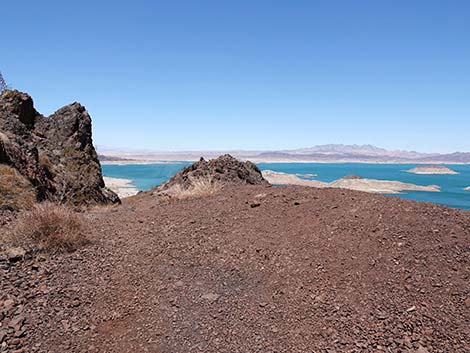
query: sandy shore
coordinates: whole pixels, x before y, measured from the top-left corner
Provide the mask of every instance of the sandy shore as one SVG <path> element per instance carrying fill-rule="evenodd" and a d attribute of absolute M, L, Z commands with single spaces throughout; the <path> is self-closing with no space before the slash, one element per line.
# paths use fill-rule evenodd
<path fill-rule="evenodd" d="M 423 186 L 395 181 L 368 179 L 356 177 L 347 177 L 339 179 L 329 183 L 315 180 L 305 180 L 293 174 L 282 173 L 269 170 L 265 170 L 262 172 L 264 178 L 272 184 L 285 185 L 298 185 L 322 188 L 330 187 L 333 188 L 341 188 L 360 191 L 383 194 L 397 194 L 404 191 L 418 191 L 439 192 L 441 187 L 435 185 Z"/>
<path fill-rule="evenodd" d="M 122 198 L 132 196 L 138 193 L 140 191 L 133 185 L 131 180 L 118 178 L 108 177 L 104 176 L 103 178 L 106 186 L 107 187 L 118 194 L 119 197 Z"/>

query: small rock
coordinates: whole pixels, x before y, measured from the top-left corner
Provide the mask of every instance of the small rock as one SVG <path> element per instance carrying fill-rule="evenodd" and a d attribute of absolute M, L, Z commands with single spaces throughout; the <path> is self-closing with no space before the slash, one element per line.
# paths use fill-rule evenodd
<path fill-rule="evenodd" d="M 71 307 L 75 308 L 79 306 L 80 306 L 80 302 L 79 300 L 75 300 L 71 303 Z"/>
<path fill-rule="evenodd" d="M 4 301 L 3 306 L 4 308 L 8 310 L 9 309 L 14 306 L 14 300 L 12 299 L 8 299 Z"/>
<path fill-rule="evenodd" d="M 25 320 L 25 317 L 22 315 L 18 315 L 11 320 L 9 324 L 10 327 L 15 329 L 16 330 L 20 330 Z"/>
<path fill-rule="evenodd" d="M 412 306 L 408 308 L 407 307 L 406 312 L 412 312 L 416 310 L 416 306 Z"/>
<path fill-rule="evenodd" d="M 251 203 L 250 206 L 251 208 L 255 208 L 260 206 L 262 204 L 258 203 Z"/>
<path fill-rule="evenodd" d="M 17 247 L 12 247 L 7 250 L 7 256 L 9 261 L 12 262 L 17 262 L 21 260 L 25 257 L 26 252 L 24 249 Z"/>
<path fill-rule="evenodd" d="M 70 329 L 70 325 L 68 321 L 66 320 L 61 320 L 61 323 L 63 327 L 64 331 L 68 331 Z"/>
<path fill-rule="evenodd" d="M 415 351 L 414 349 L 414 353 L 429 353 L 428 349 L 427 349 L 424 347 L 420 345 L 419 348 L 418 347 Z"/>
<path fill-rule="evenodd" d="M 387 319 L 387 315 L 384 313 L 380 312 L 379 314 L 378 312 L 377 318 L 380 320 L 385 320 Z"/>
<path fill-rule="evenodd" d="M 207 293 L 209 294 L 205 294 L 200 297 L 203 299 L 205 299 L 211 301 L 216 301 L 220 296 L 218 294 L 214 293 Z"/>
<path fill-rule="evenodd" d="M 26 333 L 26 331 L 24 330 L 16 330 L 14 334 L 15 339 L 16 338 L 20 338 L 23 337 Z"/>

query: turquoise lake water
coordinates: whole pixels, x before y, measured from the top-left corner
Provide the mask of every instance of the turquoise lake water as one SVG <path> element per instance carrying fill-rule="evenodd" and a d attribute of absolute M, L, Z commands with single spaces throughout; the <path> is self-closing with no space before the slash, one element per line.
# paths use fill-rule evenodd
<path fill-rule="evenodd" d="M 259 168 L 263 170 L 269 169 L 275 171 L 296 174 L 314 174 L 318 176 L 305 178 L 329 182 L 350 174 L 354 174 L 365 178 L 400 181 L 420 185 L 437 185 L 441 186 L 441 192 L 422 192 L 412 191 L 393 196 L 401 197 L 414 200 L 438 203 L 456 208 L 470 209 L 470 191 L 463 190 L 470 185 L 470 165 L 446 165 L 450 168 L 460 173 L 456 175 L 418 175 L 404 172 L 416 166 L 415 164 L 373 164 L 351 163 L 258 163 Z M 112 177 L 130 179 L 139 190 L 147 190 L 168 180 L 171 176 L 190 163 L 182 162 L 139 165 L 103 165 L 103 175 Z"/>

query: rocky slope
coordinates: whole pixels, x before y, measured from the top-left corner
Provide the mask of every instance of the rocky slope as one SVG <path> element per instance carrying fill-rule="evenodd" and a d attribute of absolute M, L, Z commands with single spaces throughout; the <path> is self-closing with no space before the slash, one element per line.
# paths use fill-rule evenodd
<path fill-rule="evenodd" d="M 429 204 L 347 190 L 298 187 L 269 187 L 244 185 L 225 189 L 213 197 L 157 202 L 149 192 L 124 200 L 122 206 L 98 209 L 86 216 L 91 229 L 91 244 L 74 253 L 39 257 L 24 260 L 0 258 L 0 351 L 58 352 L 307 352 L 470 353 L 470 247 L 470 212 Z"/>
<path fill-rule="evenodd" d="M 60 109 L 49 117 L 42 116 L 34 108 L 32 98 L 26 94 L 15 90 L 5 90 L 0 97 L 0 163 L 14 169 L 30 182 L 38 200 L 50 200 L 74 204 L 107 203 L 115 203 L 120 201 L 115 193 L 105 188 L 101 172 L 101 167 L 92 140 L 91 118 L 85 108 L 78 103 L 71 104 Z"/>

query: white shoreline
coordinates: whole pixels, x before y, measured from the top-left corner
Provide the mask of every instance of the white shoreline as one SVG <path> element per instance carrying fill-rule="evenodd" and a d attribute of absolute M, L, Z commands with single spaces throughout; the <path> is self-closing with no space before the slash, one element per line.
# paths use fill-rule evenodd
<path fill-rule="evenodd" d="M 382 194 L 398 194 L 404 191 L 417 191 L 440 192 L 440 187 L 436 185 L 432 185 L 424 186 L 401 182 L 399 181 L 381 180 L 361 178 L 344 178 L 338 179 L 332 182 L 324 182 L 316 180 L 308 180 L 300 178 L 294 174 L 285 173 L 268 170 L 264 170 L 262 173 L 265 179 L 272 184 L 285 185 L 297 185 L 321 188 L 339 188 Z"/>
<path fill-rule="evenodd" d="M 121 198 L 123 198 L 135 195 L 140 191 L 132 184 L 132 181 L 128 179 L 118 178 L 103 176 L 104 181 L 106 186 L 117 194 Z"/>

